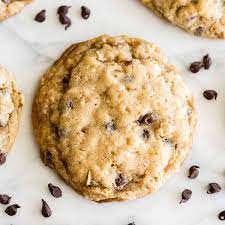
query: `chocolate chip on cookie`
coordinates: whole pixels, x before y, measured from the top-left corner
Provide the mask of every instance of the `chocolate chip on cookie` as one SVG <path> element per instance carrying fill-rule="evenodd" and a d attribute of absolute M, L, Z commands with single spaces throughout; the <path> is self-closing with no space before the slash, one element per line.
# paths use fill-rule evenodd
<path fill-rule="evenodd" d="M 115 179 L 115 183 L 117 187 L 122 188 L 129 183 L 128 182 L 128 181 L 124 175 L 120 174 L 119 174 L 117 178 Z"/>
<path fill-rule="evenodd" d="M 105 124 L 105 127 L 107 131 L 111 133 L 116 130 L 116 126 L 114 122 L 109 122 Z"/>
<path fill-rule="evenodd" d="M 140 116 L 140 118 L 138 120 L 139 123 L 142 124 L 150 126 L 153 122 L 157 121 L 158 118 L 156 114 L 154 113 L 150 113 L 146 114 L 144 116 Z"/>
<path fill-rule="evenodd" d="M 145 129 L 144 128 L 142 135 L 143 138 L 145 139 L 149 139 L 150 135 L 150 134 L 149 130 Z"/>
<path fill-rule="evenodd" d="M 5 209 L 5 213 L 9 215 L 9 216 L 13 216 L 16 215 L 18 207 L 19 208 L 21 208 L 18 204 L 14 204 L 9 206 Z"/>

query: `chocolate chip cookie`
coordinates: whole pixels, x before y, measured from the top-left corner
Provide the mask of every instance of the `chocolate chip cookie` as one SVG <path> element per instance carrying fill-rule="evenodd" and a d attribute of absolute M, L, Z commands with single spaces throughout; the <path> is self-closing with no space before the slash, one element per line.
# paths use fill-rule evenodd
<path fill-rule="evenodd" d="M 7 70 L 0 66 L 0 164 L 3 164 L 5 161 L 7 153 L 9 152 L 16 137 L 19 125 L 20 114 L 23 104 L 23 97 L 21 93 L 16 87 L 12 77 Z"/>
<path fill-rule="evenodd" d="M 0 0 L 0 21 L 2 21 L 6 19 L 11 16 L 12 16 L 18 13 L 29 3 L 34 0 Z"/>
<path fill-rule="evenodd" d="M 221 0 L 212 1 L 206 0 L 166 0 L 168 1 L 162 0 L 141 0 L 142 2 L 158 14 L 163 17 L 167 19 L 172 23 L 178 26 L 195 35 L 199 36 L 203 36 L 211 38 L 225 38 L 225 2 Z"/>
<path fill-rule="evenodd" d="M 196 113 L 193 96 L 174 67 L 168 63 L 167 59 L 157 46 L 143 40 L 126 36 L 112 37 L 104 35 L 88 41 L 72 45 L 50 69 L 42 77 L 33 105 L 33 125 L 40 148 L 42 158 L 45 164 L 57 171 L 59 175 L 79 193 L 94 201 L 108 201 L 134 199 L 155 191 L 173 174 L 179 170 L 181 165 L 188 153 L 192 142 L 192 137 L 196 121 Z"/>

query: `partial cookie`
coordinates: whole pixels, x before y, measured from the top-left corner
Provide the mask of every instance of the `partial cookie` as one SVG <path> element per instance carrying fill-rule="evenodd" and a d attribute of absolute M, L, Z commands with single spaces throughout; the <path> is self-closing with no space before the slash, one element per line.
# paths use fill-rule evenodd
<path fill-rule="evenodd" d="M 33 1 L 34 0 L 0 0 L 0 21 L 2 21 L 8 18 L 9 17 L 14 15 L 18 13 L 29 3 Z"/>
<path fill-rule="evenodd" d="M 33 124 L 43 160 L 45 164 L 55 169 L 77 192 L 94 201 L 106 201 L 134 199 L 156 191 L 168 178 L 172 174 L 178 171 L 189 151 L 192 141 L 192 137 L 196 121 L 196 114 L 193 97 L 189 90 L 174 67 L 168 63 L 167 59 L 156 46 L 143 40 L 124 36 L 112 37 L 104 35 L 88 41 L 71 46 L 61 57 L 45 74 L 41 80 L 33 106 Z"/>
<path fill-rule="evenodd" d="M 142 2 L 158 14 L 167 19 L 172 23 L 178 26 L 195 35 L 199 36 L 203 36 L 211 38 L 225 38 L 225 2 L 221 0 L 211 1 L 213 0 L 194 0 L 196 1 L 187 0 L 141 0 Z"/>
<path fill-rule="evenodd" d="M 20 114 L 23 104 L 23 97 L 20 91 L 17 89 L 12 77 L 7 70 L 0 66 L 0 164 L 2 164 L 7 154 L 10 150 L 15 139 L 18 131 L 19 125 Z"/>

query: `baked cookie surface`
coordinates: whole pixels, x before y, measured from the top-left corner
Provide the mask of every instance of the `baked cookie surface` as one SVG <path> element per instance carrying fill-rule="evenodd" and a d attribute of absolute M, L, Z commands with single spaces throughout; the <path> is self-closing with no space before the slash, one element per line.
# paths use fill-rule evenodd
<path fill-rule="evenodd" d="M 168 63 L 167 59 L 156 46 L 143 40 L 124 36 L 112 37 L 104 35 L 88 41 L 71 46 L 61 57 L 45 74 L 41 80 L 34 102 L 32 115 L 34 129 L 40 148 L 42 158 L 45 164 L 53 168 L 77 191 L 89 199 L 96 201 L 105 201 L 134 199 L 156 191 L 168 178 L 172 174 L 178 170 L 188 153 L 192 142 L 192 136 L 196 121 L 196 113 L 192 94 L 182 80 L 175 68 Z"/>
<path fill-rule="evenodd" d="M 8 18 L 9 17 L 14 15 L 18 13 L 29 3 L 33 1 L 34 0 L 0 0 L 0 21 L 2 21 Z"/>
<path fill-rule="evenodd" d="M 20 114 L 23 104 L 23 97 L 21 93 L 16 87 L 12 77 L 7 70 L 0 66 L 0 151 L 1 157 L 3 153 L 6 156 L 8 152 L 9 152 L 16 137 L 18 131 L 19 125 Z"/>
<path fill-rule="evenodd" d="M 202 36 L 212 38 L 225 38 L 225 2 L 221 0 L 187 0 L 141 0 L 142 2 L 158 14 L 167 19 L 172 23 L 180 27 L 193 34 L 198 36 Z"/>

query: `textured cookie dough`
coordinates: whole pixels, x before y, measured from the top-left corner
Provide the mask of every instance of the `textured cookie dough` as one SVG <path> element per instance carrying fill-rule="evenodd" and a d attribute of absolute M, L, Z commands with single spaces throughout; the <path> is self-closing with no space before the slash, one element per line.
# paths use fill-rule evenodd
<path fill-rule="evenodd" d="M 156 191 L 168 178 L 172 174 L 178 170 L 188 153 L 192 142 L 192 136 L 196 121 L 196 113 L 192 95 L 173 66 L 168 63 L 167 59 L 156 46 L 143 40 L 124 36 L 110 37 L 105 35 L 85 42 L 72 45 L 62 56 L 46 73 L 41 80 L 33 106 L 33 124 L 40 148 L 43 161 L 49 166 L 53 168 L 77 191 L 89 199 L 96 201 L 108 201 L 134 199 Z"/>
<path fill-rule="evenodd" d="M 165 0 L 141 0 L 142 2 L 158 14 L 167 19 L 172 23 L 178 26 L 195 35 L 199 36 L 203 36 L 213 38 L 225 38 L 225 1 L 221 0 Z"/>
<path fill-rule="evenodd" d="M 0 66 L 0 154 L 4 154 L 5 155 L 9 152 L 16 137 L 18 130 L 19 124 L 20 114 L 23 104 L 23 97 L 21 93 L 16 87 L 11 75 L 7 70 Z"/>
<path fill-rule="evenodd" d="M 6 19 L 11 16 L 12 16 L 18 13 L 29 3 L 34 0 L 0 0 L 0 21 L 2 21 Z"/>

